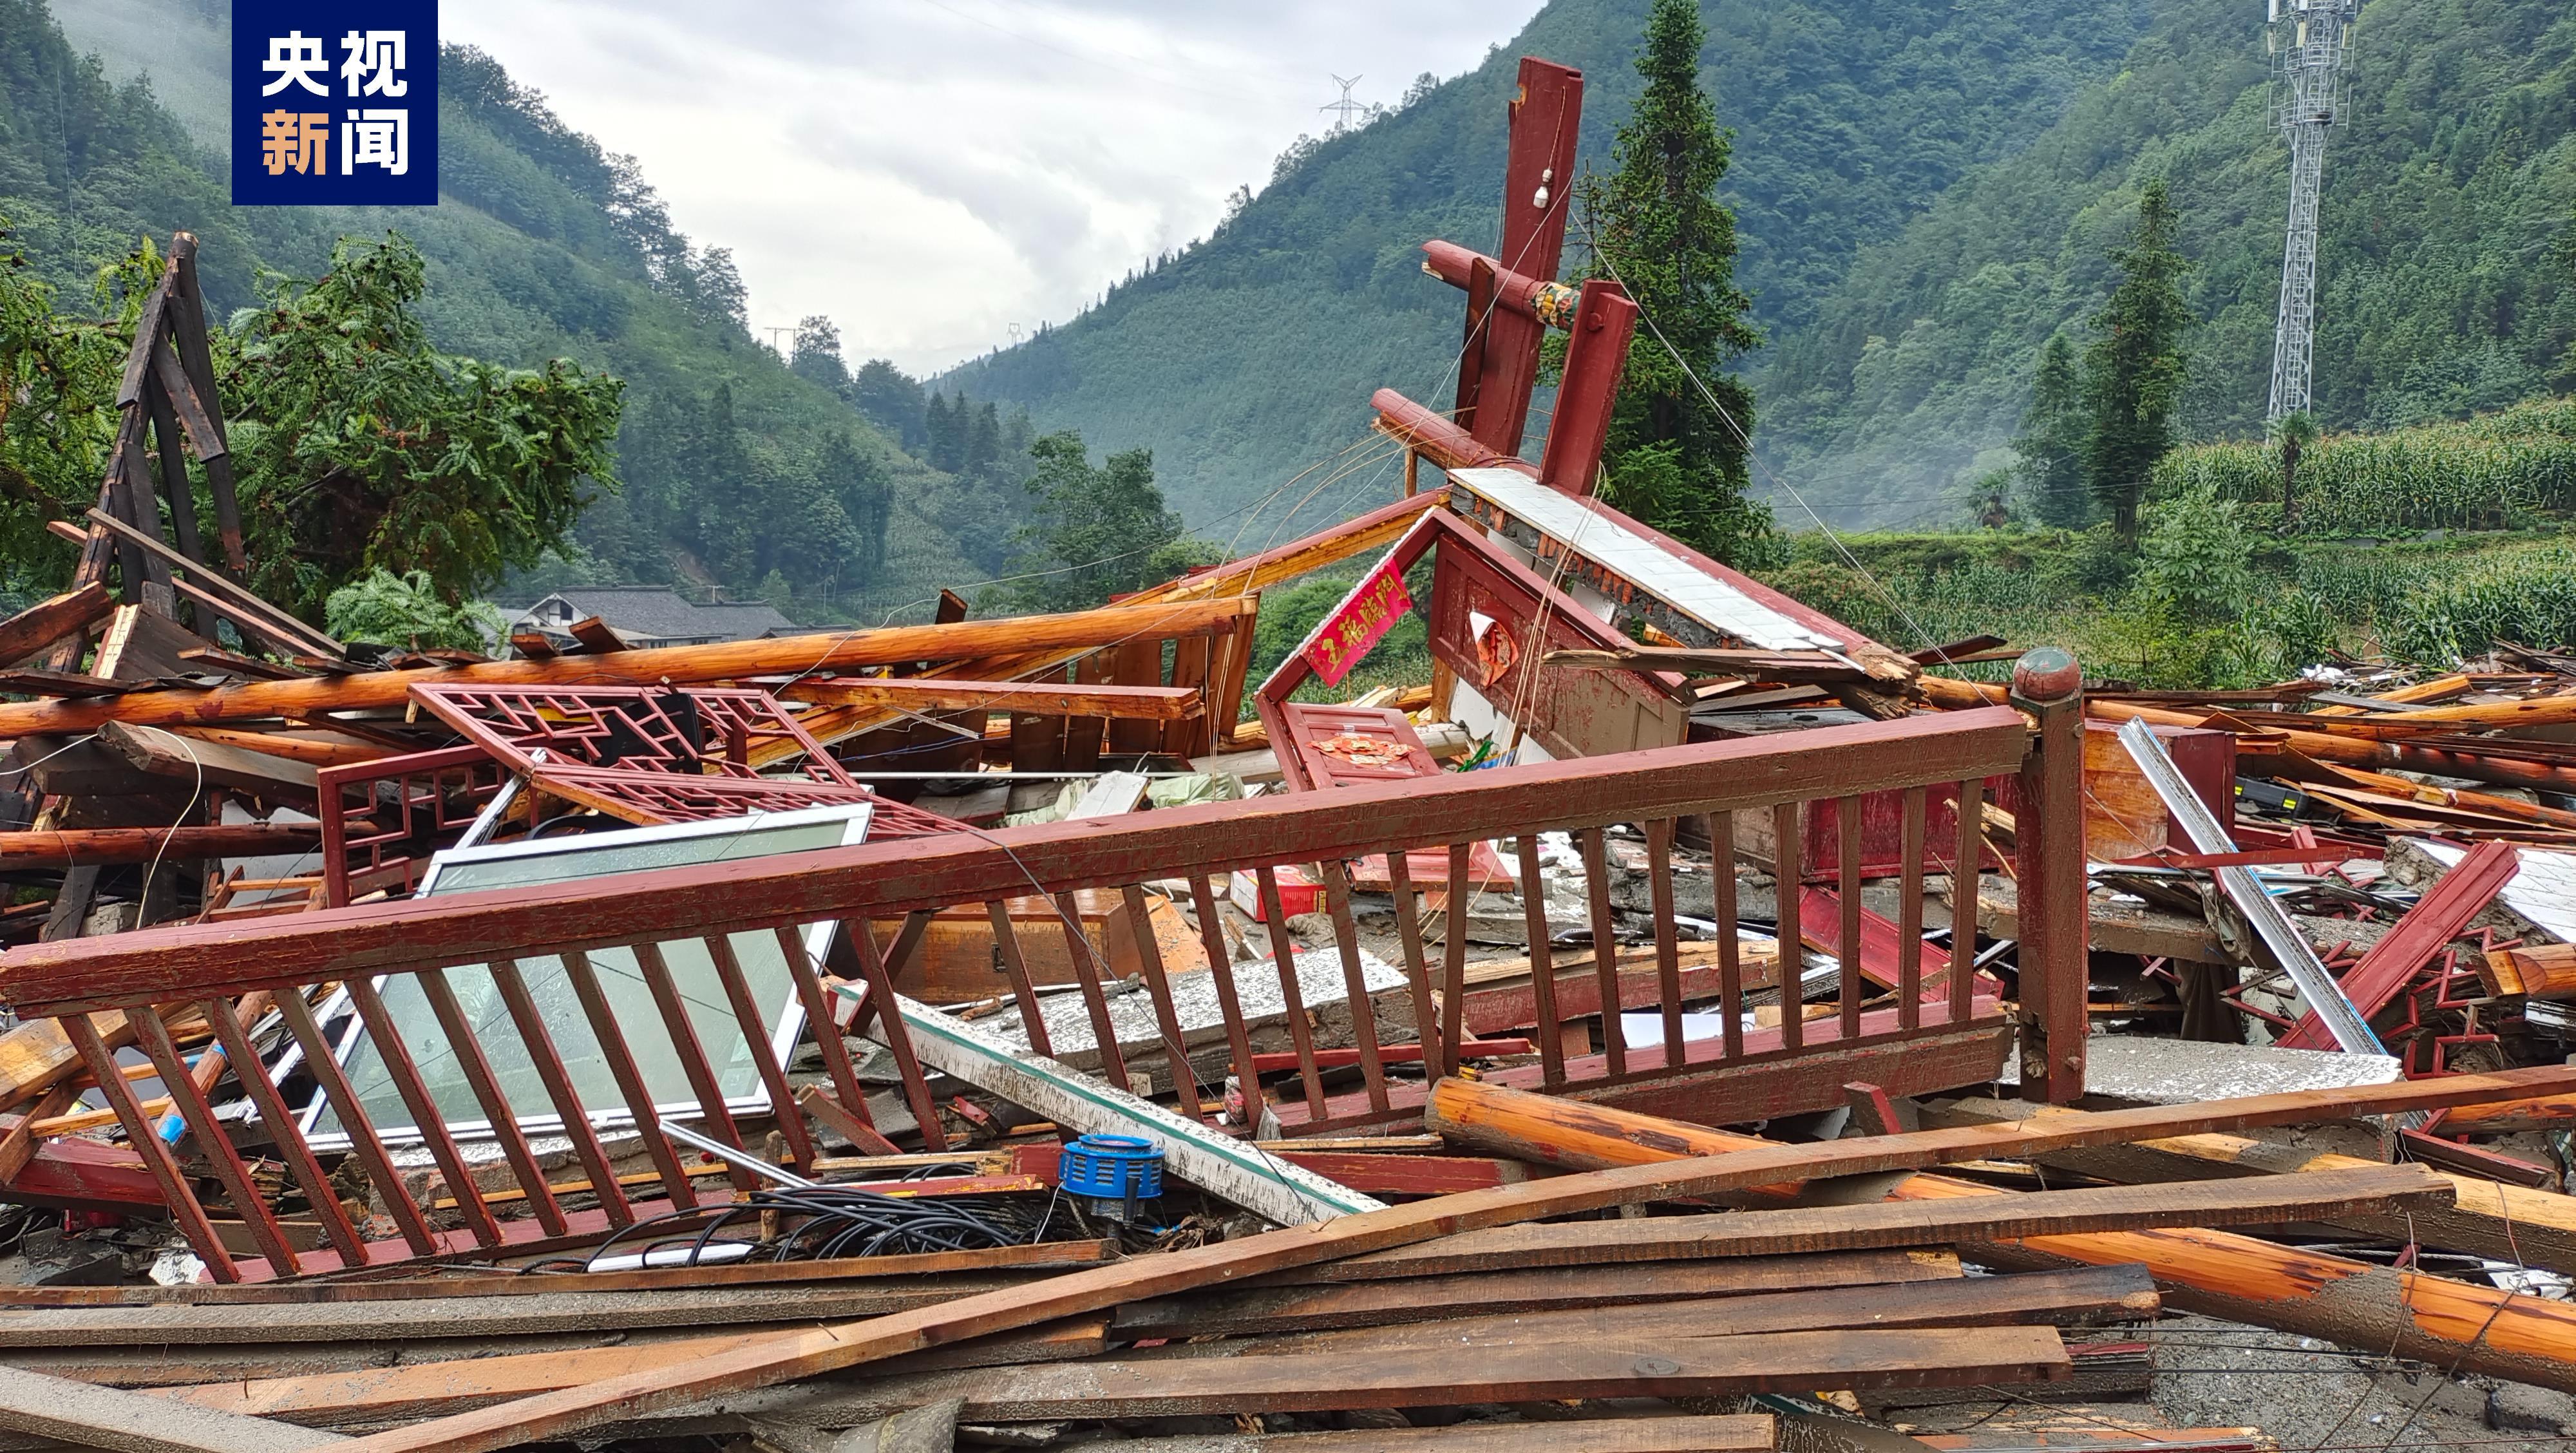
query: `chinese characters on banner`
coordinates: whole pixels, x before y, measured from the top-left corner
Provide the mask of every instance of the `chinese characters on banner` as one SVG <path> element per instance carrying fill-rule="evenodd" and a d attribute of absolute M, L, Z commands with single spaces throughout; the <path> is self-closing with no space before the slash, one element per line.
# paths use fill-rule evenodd
<path fill-rule="evenodd" d="M 236 205 L 435 205 L 437 198 L 437 0 L 234 0 L 232 76 L 232 199 Z"/>
<path fill-rule="evenodd" d="M 1414 604 L 1400 571 L 1388 560 L 1362 580 L 1310 638 L 1303 655 L 1326 685 L 1339 685 L 1354 665 L 1373 647 Z"/>

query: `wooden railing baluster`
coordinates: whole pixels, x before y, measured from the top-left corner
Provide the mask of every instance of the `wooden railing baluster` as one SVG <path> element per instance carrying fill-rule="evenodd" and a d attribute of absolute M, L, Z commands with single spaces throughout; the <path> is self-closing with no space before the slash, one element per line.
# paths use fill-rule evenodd
<path fill-rule="evenodd" d="M 553 1039 L 546 1026 L 516 961 L 501 957 L 486 966 L 535 1071 L 588 1178 L 593 1194 L 612 1225 L 630 1224 L 635 1217 Z"/>
<path fill-rule="evenodd" d="M 144 1161 L 184 1237 L 217 1282 L 232 1283 L 242 1280 L 241 1272 L 225 1248 L 167 1144 L 160 1139 L 116 1061 L 86 1013 L 72 1013 L 57 1020 L 116 1115 L 138 1157 Z"/>
<path fill-rule="evenodd" d="M 273 1266 L 292 1276 L 303 1266 L 222 1125 L 171 1036 L 157 1006 L 137 1006 L 126 1011 L 128 1023 L 136 1031 L 136 1041 L 159 1072 L 163 1087 L 255 1243 Z M 256 1074 L 256 1059 L 249 1067 Z"/>
<path fill-rule="evenodd" d="M 784 1140 L 789 1161 L 800 1167 L 810 1167 L 816 1156 L 814 1144 L 785 1075 L 785 1067 L 772 1044 L 769 1011 L 754 999 L 737 953 L 727 935 L 711 935 L 702 940 L 750 1052 L 751 1059 L 769 1096 L 777 1130 Z"/>
<path fill-rule="evenodd" d="M 1595 827 L 1578 830 L 1577 840 L 1586 877 L 1590 928 L 1596 981 L 1600 997 L 1605 1064 L 1611 1077 L 1623 1077 L 1628 1071 L 1622 1024 L 1623 999 L 1619 974 L 1615 919 L 1611 910 L 1603 830 Z"/>
<path fill-rule="evenodd" d="M 1539 1035 L 1543 1082 L 1551 1088 L 1567 1083 L 1563 1042 L 1563 1028 L 1559 1018 L 1550 950 L 1550 933 L 1539 853 L 1539 834 L 1523 828 L 1516 840 L 1525 931 L 1529 941 L 1530 973 Z"/>
<path fill-rule="evenodd" d="M 568 950 L 560 955 L 564 971 L 603 1057 L 627 1107 L 641 1143 L 654 1164 L 666 1197 L 675 1209 L 692 1209 L 697 1203 L 692 1185 L 669 1138 L 662 1132 L 657 1106 L 629 1047 L 623 1029 L 586 953 Z"/>
<path fill-rule="evenodd" d="M 684 998 L 657 941 L 640 941 L 629 945 L 698 1105 L 704 1126 L 711 1137 L 738 1149 L 749 1150 L 734 1119 L 721 1083 L 717 1080 Z M 762 1184 L 753 1171 L 728 1161 L 726 1174 L 738 1190 L 750 1192 Z"/>
<path fill-rule="evenodd" d="M 1708 813 L 1712 843 L 1712 885 L 1717 927 L 1720 986 L 1721 1053 L 1730 1062 L 1743 1055 L 1744 990 L 1739 932 L 1739 887 L 1734 869 L 1734 811 L 1719 810 Z"/>
<path fill-rule="evenodd" d="M 1899 979 L 1899 1024 L 1909 1034 L 1920 1028 L 1922 987 L 1922 903 L 1926 847 L 1927 797 L 1925 788 L 1918 786 L 1905 789 L 1901 798 L 1899 915 L 1898 920 Z"/>
<path fill-rule="evenodd" d="M 1374 1008 L 1360 956 L 1355 925 L 1349 901 L 1350 891 L 1347 871 L 1342 861 L 1328 860 L 1321 864 L 1327 913 L 1332 924 L 1344 978 L 1353 1033 L 1367 1094 L 1373 1109 L 1383 1111 L 1391 1108 L 1382 1056 L 1376 1031 Z"/>
<path fill-rule="evenodd" d="M 1404 958 L 1417 1042 L 1422 1046 L 1427 1074 L 1435 1081 L 1455 1070 L 1449 1043 L 1442 1037 L 1437 1002 L 1432 991 L 1419 915 L 1419 904 L 1411 882 L 1407 851 L 1398 848 L 1386 854 L 1397 927 Z"/>
<path fill-rule="evenodd" d="M 1108 1006 L 1095 948 L 1082 926 L 1077 895 L 1068 889 L 1053 896 L 1069 956 L 1094 1033 L 1102 1073 L 1111 1085 L 1122 1091 L 1130 1090 L 1131 1084 Z"/>
<path fill-rule="evenodd" d="M 1803 803 L 1791 801 L 1774 805 L 1776 919 L 1778 924 L 1780 1028 L 1782 1048 L 1793 1055 L 1803 1048 L 1803 948 L 1800 899 L 1803 876 Z"/>
<path fill-rule="evenodd" d="M 341 1206 L 338 1193 L 307 1142 L 271 1076 L 264 1072 L 258 1051 L 230 1000 L 217 996 L 198 1005 L 264 1125 L 268 1127 L 286 1167 L 312 1207 L 313 1214 L 345 1266 L 362 1266 L 368 1259 L 363 1240 Z"/>
<path fill-rule="evenodd" d="M 1186 1039 L 1149 915 L 1150 906 L 1141 887 L 1129 884 L 1121 889 L 1123 904 L 1133 929 L 1139 957 L 1139 966 L 1155 1011 L 1174 1092 L 1179 1096 L 1183 1113 L 1194 1120 L 1206 1120 L 1195 1069 L 1190 1061 Z"/>
<path fill-rule="evenodd" d="M 1217 903 L 1206 873 L 1193 872 L 1190 876 L 1192 905 L 1226 1030 L 1235 1081 L 1245 1101 L 1246 1126 L 1258 1121 L 1263 1099 L 1246 1022 L 1238 999 L 1229 946 L 1221 923 Z"/>
<path fill-rule="evenodd" d="M 1446 866 L 1440 1028 L 1442 1042 L 1450 1048 L 1452 1073 L 1456 1067 L 1455 1047 L 1465 1042 L 1463 1024 L 1467 943 L 1466 918 L 1470 905 L 1469 869 L 1473 843 L 1449 844 Z"/>
<path fill-rule="evenodd" d="M 1677 913 L 1673 891 L 1671 849 L 1677 822 L 1669 817 L 1646 821 L 1650 902 L 1654 930 L 1659 1004 L 1664 1051 L 1663 1068 L 1668 1072 L 1681 1068 L 1686 1058 L 1683 1021 L 1683 990 L 1679 966 Z"/>
<path fill-rule="evenodd" d="M 355 1091 L 345 1076 L 301 991 L 290 990 L 277 996 L 275 1004 L 329 1106 L 334 1109 L 353 1150 L 407 1245 L 416 1255 L 429 1256 L 439 1248 Z"/>
<path fill-rule="evenodd" d="M 1003 965 L 1033 1051 L 1041 1056 L 1052 1058 L 1054 1054 L 1051 1039 L 1006 900 L 995 899 L 986 901 L 987 918 L 994 935 L 996 953 Z"/>
<path fill-rule="evenodd" d="M 1948 1024 L 1965 1024 L 1972 1014 L 1978 925 L 1981 914 L 1981 876 L 1984 847 L 1982 802 L 1984 787 L 1982 779 L 1969 779 L 1958 784 L 1955 856 L 1952 877 L 1952 932 L 1949 975 Z"/>
<path fill-rule="evenodd" d="M 927 1151 L 941 1151 L 948 1147 L 929 1089 L 927 1078 L 897 1004 L 894 982 L 900 961 L 890 965 L 880 953 L 865 919 L 852 919 L 841 925 L 844 938 L 855 950 L 867 990 L 866 998 L 879 1008 L 881 1038 L 896 1061 L 907 1102 Z M 894 947 L 900 952 L 914 951 L 920 936 L 899 929 Z M 926 923 L 929 913 L 915 915 Z"/>
<path fill-rule="evenodd" d="M 398 1095 L 413 1118 L 418 1133 L 448 1183 L 461 1217 L 479 1245 L 493 1248 L 502 1240 L 488 1203 L 448 1129 L 441 1111 L 421 1078 L 409 1048 L 402 1039 L 369 974 L 357 974 L 346 980 L 345 988 Z M 364 1106 L 352 1100 L 357 1116 L 365 1117 Z"/>
<path fill-rule="evenodd" d="M 500 1145 L 533 1212 L 550 1235 L 565 1235 L 567 1222 L 480 1044 L 481 1026 L 472 1023 L 464 1013 L 443 968 L 420 969 L 415 976 L 449 1044 L 451 1054 L 478 1104 L 483 1108 L 493 1138 Z"/>
<path fill-rule="evenodd" d="M 856 1068 L 836 1018 L 831 997 L 797 927 L 780 925 L 774 931 L 806 1020 L 807 1029 L 818 1045 L 835 1099 L 858 1125 L 872 1132 L 876 1129 L 863 1086 L 857 1079 Z M 880 1144 L 860 1146 L 864 1152 L 881 1153 L 891 1143 L 878 1136 Z M 1043 1044 L 1043 1026 L 1033 1032 Z"/>
<path fill-rule="evenodd" d="M 1837 871 L 1839 922 L 1839 1038 L 1847 1044 L 1859 1035 L 1863 995 L 1867 981 L 1862 969 L 1861 921 L 1862 857 L 1862 799 L 1856 794 L 1837 799 L 1838 860 Z"/>
<path fill-rule="evenodd" d="M 1271 943 L 1273 966 L 1280 984 L 1285 1019 L 1299 1063 L 1300 1075 L 1310 1118 L 1321 1119 L 1325 1112 L 1325 1101 L 1315 1056 L 1312 1029 L 1307 1017 L 1296 966 L 1294 938 L 1286 929 L 1284 909 L 1272 865 L 1260 864 L 1254 870 L 1257 892 Z"/>

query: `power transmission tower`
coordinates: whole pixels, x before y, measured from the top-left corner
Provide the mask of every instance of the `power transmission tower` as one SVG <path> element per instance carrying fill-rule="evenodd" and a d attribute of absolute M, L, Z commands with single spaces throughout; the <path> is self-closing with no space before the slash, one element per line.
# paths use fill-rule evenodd
<path fill-rule="evenodd" d="M 2360 0 L 2271 0 L 2269 35 L 2282 76 L 2278 122 L 2288 134 L 2291 151 L 2290 200 L 2267 419 L 2273 422 L 2310 409 L 2316 301 L 2318 218 L 2326 134 L 2339 121 L 2344 99 L 2340 76 L 2349 31 Z"/>
<path fill-rule="evenodd" d="M 1338 101 L 1319 107 L 1319 112 L 1337 113 L 1337 119 L 1330 130 L 1334 135 L 1351 129 L 1354 117 L 1367 109 L 1366 105 L 1355 100 L 1352 94 L 1353 89 L 1364 76 L 1345 78 L 1334 75 L 1330 78 L 1341 88 L 1342 94 Z"/>

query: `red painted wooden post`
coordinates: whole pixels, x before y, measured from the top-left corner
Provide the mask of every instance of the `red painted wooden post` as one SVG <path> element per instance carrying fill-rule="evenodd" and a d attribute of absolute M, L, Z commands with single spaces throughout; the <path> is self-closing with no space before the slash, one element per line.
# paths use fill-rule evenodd
<path fill-rule="evenodd" d="M 1922 987 L 1922 901 L 1925 873 L 1927 806 L 1927 791 L 1920 786 L 1905 789 L 1902 799 L 1900 836 L 1901 880 L 1899 902 L 1899 997 L 1900 1025 L 1909 1035 L 1920 1028 Z"/>
<path fill-rule="evenodd" d="M 703 939 L 729 1005 L 733 1010 L 754 1065 L 769 1096 L 777 1129 L 785 1141 L 789 1160 L 801 1167 L 810 1167 L 817 1153 L 785 1075 L 785 1067 L 773 1050 L 768 1019 L 769 1008 L 755 1000 L 729 936 L 720 934 Z"/>
<path fill-rule="evenodd" d="M 1541 481 L 1573 495 L 1592 494 L 1638 311 L 1615 281 L 1594 278 L 1584 284 L 1541 467 Z"/>
<path fill-rule="evenodd" d="M 867 1105 L 865 1088 L 857 1079 L 855 1066 L 835 1014 L 832 999 L 797 927 L 781 926 L 773 930 L 803 1008 L 807 1026 L 820 1050 L 836 1099 L 861 1128 L 873 1132 L 876 1126 Z M 868 1153 L 889 1153 L 890 1144 L 879 1134 L 877 1144 L 862 1144 L 860 1148 Z M 1033 1044 L 1044 1046 L 1042 1024 L 1032 1030 Z M 1041 1046 L 1039 1054 L 1052 1053 Z"/>
<path fill-rule="evenodd" d="M 1803 1047 L 1803 939 L 1801 921 L 1802 854 L 1804 842 L 1802 803 L 1791 801 L 1776 804 L 1773 809 L 1776 916 L 1778 927 L 1780 1030 L 1782 1047 L 1793 1056 Z M 1844 974 L 1856 973 L 1856 968 L 1845 968 Z"/>
<path fill-rule="evenodd" d="M 565 1066 L 515 960 L 499 957 L 486 965 L 534 1068 L 591 1183 L 593 1194 L 612 1225 L 624 1226 L 634 1221 L 632 1210 Z"/>
<path fill-rule="evenodd" d="M 1325 902 L 1342 968 L 1353 1033 L 1364 1081 L 1372 1107 L 1380 1111 L 1391 1108 L 1375 1025 L 1373 1006 L 1359 952 L 1355 923 L 1349 903 L 1350 892 L 1347 869 L 1340 860 L 1325 860 L 1321 865 Z"/>
<path fill-rule="evenodd" d="M 2025 654 L 2014 666 L 2012 700 L 2037 724 L 2031 747 L 2020 774 L 2021 806 L 2015 825 L 2020 978 L 2021 1098 L 2064 1104 L 2082 1095 L 2086 1052 L 2089 936 L 2081 754 L 2084 728 L 2080 669 L 2070 653 L 2044 646 Z"/>
<path fill-rule="evenodd" d="M 562 1236 L 568 1228 L 560 1207 L 480 1044 L 481 1026 L 469 1022 L 442 967 L 420 969 L 416 978 L 449 1044 L 450 1055 L 485 1114 L 494 1140 L 500 1145 L 529 1205 L 549 1235 Z"/>
<path fill-rule="evenodd" d="M 242 1275 L 220 1240 L 170 1150 L 142 1109 L 118 1063 L 86 1014 L 64 1016 L 57 1021 L 116 1114 L 138 1156 L 144 1161 L 187 1241 L 217 1282 L 239 1282 Z"/>
<path fill-rule="evenodd" d="M 1525 56 L 1520 63 L 1510 116 L 1498 260 L 1503 268 L 1547 280 L 1556 277 L 1564 241 L 1583 91 L 1582 72 L 1548 61 Z M 1519 452 L 1546 327 L 1537 321 L 1503 309 L 1489 313 L 1475 424 L 1475 437 L 1503 455 Z"/>
<path fill-rule="evenodd" d="M 274 1138 L 281 1157 L 311 1204 L 313 1213 L 346 1265 L 363 1265 L 367 1257 L 361 1238 L 342 1208 L 340 1198 L 297 1126 L 297 1117 L 267 1073 L 236 1074 Z M 200 1007 L 229 1060 L 235 1066 L 257 1066 L 263 1063 L 230 1000 L 218 998 L 205 1001 Z"/>
<path fill-rule="evenodd" d="M 137 1041 L 159 1072 L 164 1087 L 198 1147 L 199 1152 L 215 1174 L 263 1256 L 291 1276 L 301 1270 L 301 1263 L 266 1201 L 255 1186 L 249 1169 L 227 1136 L 155 1007 L 138 1007 L 127 1011 Z M 256 1074 L 256 1061 L 248 1068 Z"/>
<path fill-rule="evenodd" d="M 1445 880 L 1443 959 L 1440 1036 L 1444 1044 L 1455 1046 L 1464 1039 L 1465 966 L 1467 949 L 1465 919 L 1470 899 L 1469 872 L 1472 843 L 1449 844 Z M 1450 1067 L 1454 1070 L 1456 1061 L 1453 1054 Z"/>
<path fill-rule="evenodd" d="M 1981 908 L 1982 865 L 1984 852 L 1983 821 L 1984 780 L 1967 778 L 1958 784 L 1954 841 L 1952 913 L 1953 919 L 1949 974 L 1949 1011 L 1947 1022 L 1954 1025 L 1966 1023 L 1973 1009 L 1977 931 Z"/>
<path fill-rule="evenodd" d="M 1856 794 L 1837 799 L 1838 856 L 1837 885 L 1839 913 L 1837 946 L 1839 961 L 1839 1037 L 1847 1043 L 1859 1034 L 1863 989 L 1862 908 L 1861 799 Z"/>
<path fill-rule="evenodd" d="M 457 1209 L 480 1246 L 500 1246 L 502 1238 L 488 1204 L 446 1125 L 441 1111 L 420 1076 L 413 1055 L 383 1003 L 370 974 L 351 975 L 344 986 L 387 1073 L 457 1202 Z M 363 1118 L 366 1110 L 352 1098 L 347 1110 Z"/>
<path fill-rule="evenodd" d="M 1068 955 L 1093 1029 L 1103 1077 L 1120 1091 L 1130 1090 L 1130 1080 L 1109 1011 L 1094 947 L 1081 924 L 1078 895 L 1066 890 L 1053 896 Z M 1136 927 L 1140 936 L 1151 930 L 1141 923 Z"/>
<path fill-rule="evenodd" d="M 1611 910 L 1605 848 L 1601 828 L 1584 828 L 1576 833 L 1585 872 L 1595 973 L 1603 1025 L 1603 1045 L 1608 1073 L 1614 1078 L 1625 1076 L 1627 1065 L 1621 1016 L 1623 1005 L 1620 982 L 1614 917 Z"/>
<path fill-rule="evenodd" d="M 738 1149 L 750 1150 L 739 1130 L 680 991 L 657 942 L 643 941 L 629 946 L 635 958 L 711 1137 Z M 746 1193 L 758 1189 L 761 1183 L 754 1171 L 727 1161 L 727 1174 L 735 1186 Z"/>

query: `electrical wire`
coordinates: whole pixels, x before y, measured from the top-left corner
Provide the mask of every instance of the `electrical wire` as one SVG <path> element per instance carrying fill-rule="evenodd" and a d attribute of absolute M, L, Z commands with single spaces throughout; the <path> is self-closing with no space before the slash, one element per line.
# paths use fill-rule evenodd
<path fill-rule="evenodd" d="M 721 1209 L 675 1211 L 621 1228 L 585 1255 L 549 1258 L 526 1265 L 525 1274 L 592 1270 L 603 1258 L 638 1254 L 615 1249 L 640 1242 L 645 1265 L 698 1265 L 713 1247 L 728 1248 L 725 1260 L 794 1261 L 998 1248 L 1032 1243 L 1038 1227 L 1019 1206 L 991 1197 L 897 1197 L 848 1185 L 759 1189 Z M 727 1228 L 773 1214 L 795 1222 L 776 1234 L 747 1240 L 720 1236 Z"/>

